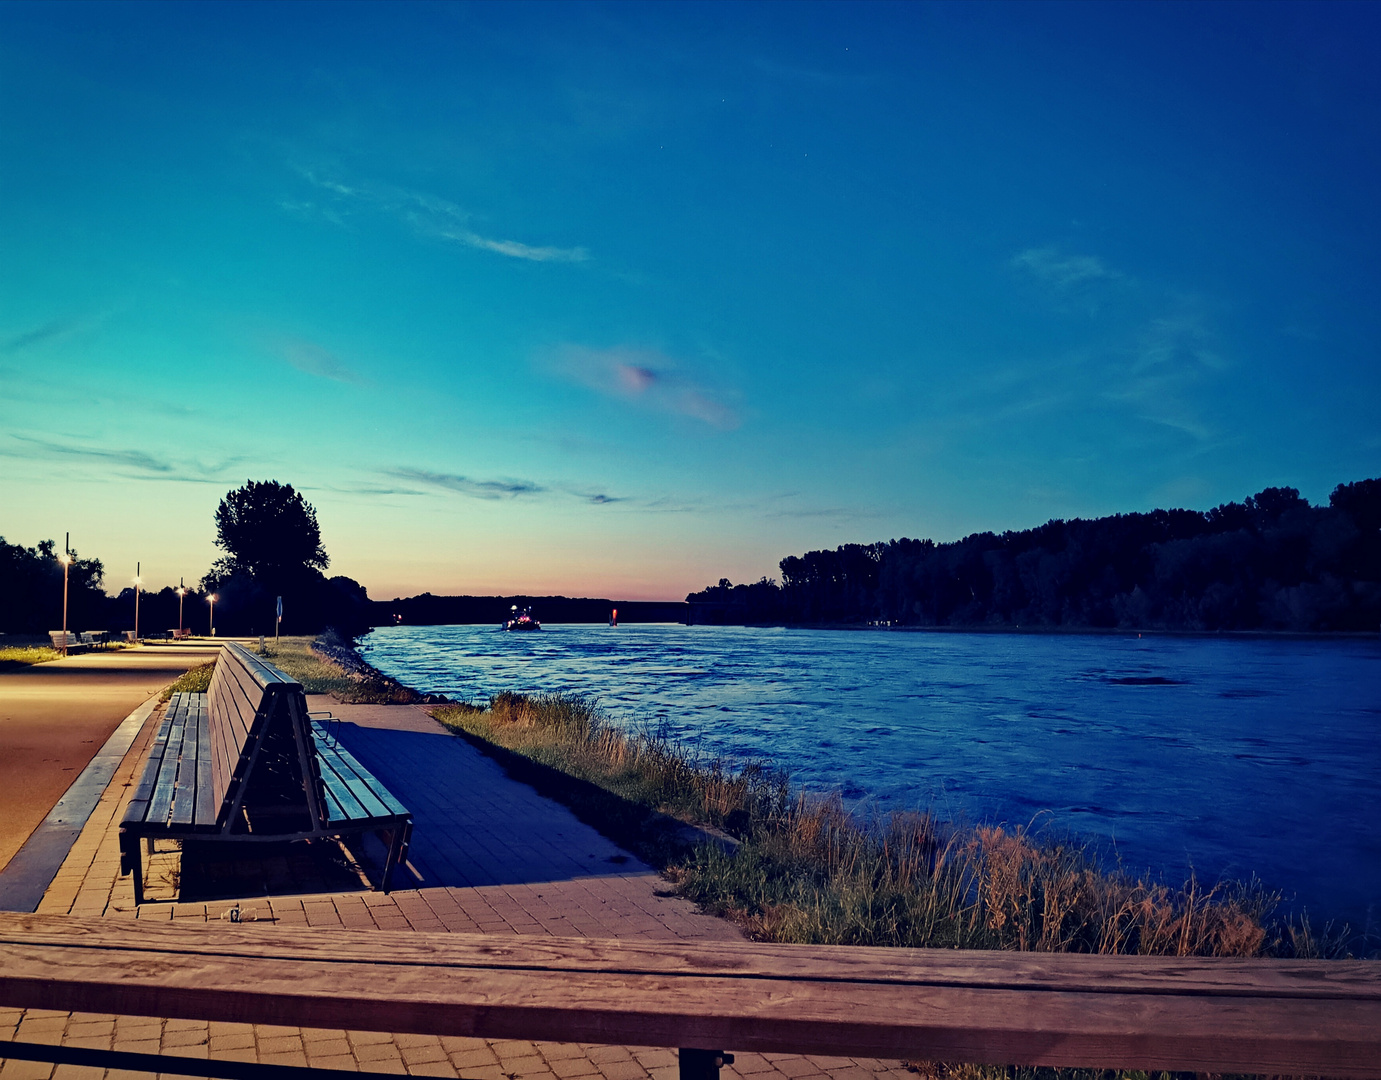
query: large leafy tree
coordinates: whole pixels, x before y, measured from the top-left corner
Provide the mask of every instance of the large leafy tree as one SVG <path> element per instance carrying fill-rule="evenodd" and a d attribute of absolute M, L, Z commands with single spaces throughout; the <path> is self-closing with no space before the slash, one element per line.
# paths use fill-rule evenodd
<path fill-rule="evenodd" d="M 217 534 L 216 544 L 228 554 L 215 568 L 220 576 L 244 572 L 265 588 L 278 588 L 326 568 L 330 561 L 323 547 L 315 509 L 290 485 L 270 480 L 261 482 L 249 481 L 243 486 L 230 492 L 221 500 L 215 515 Z"/>
<path fill-rule="evenodd" d="M 0 536 L 0 632 L 40 632 L 61 627 L 64 572 L 53 540 L 45 540 L 30 548 L 8 543 Z M 72 551 L 73 560 L 68 569 L 69 609 L 68 628 L 91 629 L 107 627 L 108 615 L 106 597 L 102 589 L 103 565 L 99 559 L 81 559 Z"/>

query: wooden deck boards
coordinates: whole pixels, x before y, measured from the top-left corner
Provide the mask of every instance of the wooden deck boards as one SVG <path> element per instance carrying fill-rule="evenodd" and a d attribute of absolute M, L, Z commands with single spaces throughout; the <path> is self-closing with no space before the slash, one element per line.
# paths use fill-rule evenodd
<path fill-rule="evenodd" d="M 413 1033 L 1022 1064 L 1364 1077 L 1381 1076 L 1381 964 L 1366 962 L 1259 961 L 878 949 L 722 943 L 641 944 L 629 941 L 391 932 L 291 931 L 255 926 L 151 924 L 26 915 L 0 915 L 0 1005 L 326 1027 L 349 1014 L 352 1028 Z"/>

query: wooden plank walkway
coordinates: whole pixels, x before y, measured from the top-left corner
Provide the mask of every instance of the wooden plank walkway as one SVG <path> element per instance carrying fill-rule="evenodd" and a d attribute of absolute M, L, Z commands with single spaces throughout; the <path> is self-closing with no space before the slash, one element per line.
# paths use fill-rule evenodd
<path fill-rule="evenodd" d="M 1264 961 L 765 945 L 747 942 L 657 943 L 486 935 L 277 930 L 252 926 L 143 923 L 23 914 L 0 914 L 0 1005 L 255 1023 L 329 1025 L 348 1015 L 352 1028 L 391 1032 L 815 1054 L 869 1055 L 988 1063 L 1373 1078 L 1381 1074 L 1381 965 L 1367 962 Z"/>

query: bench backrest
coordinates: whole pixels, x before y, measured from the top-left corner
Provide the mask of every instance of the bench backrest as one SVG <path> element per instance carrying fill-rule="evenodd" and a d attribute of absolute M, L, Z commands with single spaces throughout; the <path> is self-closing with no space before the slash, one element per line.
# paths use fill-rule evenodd
<path fill-rule="evenodd" d="M 261 743 L 275 717 L 282 717 L 290 724 L 299 767 L 308 778 L 303 788 L 311 817 L 320 818 L 319 781 L 310 750 L 310 731 L 302 685 L 235 642 L 225 643 L 214 670 L 208 694 L 209 733 L 212 747 L 212 797 L 218 810 L 216 823 L 224 829 L 241 804 L 246 779 L 254 764 Z"/>

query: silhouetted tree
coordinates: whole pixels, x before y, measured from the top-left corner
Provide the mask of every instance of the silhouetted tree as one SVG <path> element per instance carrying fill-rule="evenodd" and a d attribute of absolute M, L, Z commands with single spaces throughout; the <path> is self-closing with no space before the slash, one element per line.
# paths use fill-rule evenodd
<path fill-rule="evenodd" d="M 9 544 L 0 536 L 0 633 L 38 633 L 62 627 L 63 568 L 52 540 L 41 541 L 33 548 Z M 68 570 L 68 628 L 72 630 L 110 629 L 107 599 L 101 587 L 104 571 L 100 559 L 80 559 L 73 551 L 73 561 Z"/>
<path fill-rule="evenodd" d="M 249 481 L 242 487 L 228 493 L 221 501 L 216 511 L 217 545 L 227 552 L 227 572 L 244 571 L 267 589 L 298 580 L 307 572 L 325 570 L 330 562 L 323 546 L 315 510 L 291 485 L 270 480 L 262 482 Z"/>
<path fill-rule="evenodd" d="M 250 481 L 222 498 L 215 515 L 218 546 L 228 553 L 216 562 L 201 583 L 203 592 L 216 594 L 216 626 L 233 633 L 273 633 L 277 597 L 284 598 L 284 633 L 313 633 L 329 625 L 351 634 L 367 627 L 369 603 L 364 588 L 346 576 L 326 579 L 322 572 L 329 564 L 314 508 L 290 485 L 271 480 L 260 482 Z"/>

